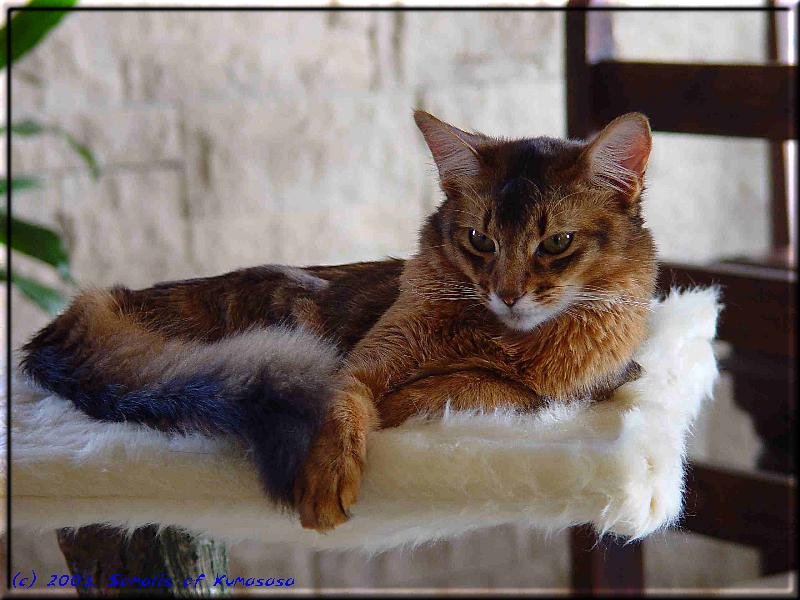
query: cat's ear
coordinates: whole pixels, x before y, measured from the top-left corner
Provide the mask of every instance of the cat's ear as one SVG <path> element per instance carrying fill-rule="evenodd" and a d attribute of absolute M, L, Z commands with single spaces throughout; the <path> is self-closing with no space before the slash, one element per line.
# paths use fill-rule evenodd
<path fill-rule="evenodd" d="M 476 177 L 480 171 L 481 161 L 477 147 L 485 137 L 481 135 L 468 133 L 442 121 L 422 110 L 415 110 L 414 119 L 424 138 L 430 150 L 442 181 L 463 177 Z"/>
<path fill-rule="evenodd" d="M 613 188 L 632 200 L 638 198 L 643 186 L 644 176 L 652 146 L 651 133 L 648 119 L 642 113 L 628 113 L 613 120 L 588 144 L 583 154 L 592 181 L 598 185 Z"/>

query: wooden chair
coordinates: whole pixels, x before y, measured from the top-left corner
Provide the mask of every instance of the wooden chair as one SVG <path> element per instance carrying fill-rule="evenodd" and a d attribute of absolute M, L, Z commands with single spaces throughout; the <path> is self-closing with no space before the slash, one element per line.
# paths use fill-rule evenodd
<path fill-rule="evenodd" d="M 794 415 L 792 396 L 795 380 L 795 299 L 796 269 L 790 239 L 782 141 L 796 138 L 795 105 L 795 67 L 777 63 L 777 13 L 766 13 L 770 63 L 757 65 L 683 64 L 616 61 L 613 57 L 614 46 L 609 11 L 584 9 L 590 2 L 572 0 L 566 18 L 566 89 L 568 136 L 586 138 L 616 116 L 634 110 L 649 116 L 654 131 L 770 139 L 772 250 L 766 257 L 740 257 L 704 265 L 664 263 L 660 266 L 659 291 L 666 291 L 671 286 L 721 284 L 724 307 L 717 336 L 732 345 L 732 353 L 720 365 L 733 376 L 735 403 L 750 414 L 765 447 L 757 465 L 762 472 L 744 472 L 692 463 L 687 480 L 686 506 L 681 529 L 759 549 L 763 574 L 795 569 L 795 483 L 792 450 Z M 572 585 L 575 593 L 640 593 L 644 588 L 642 544 L 621 545 L 608 541 L 593 547 L 595 537 L 583 527 L 572 531 Z"/>

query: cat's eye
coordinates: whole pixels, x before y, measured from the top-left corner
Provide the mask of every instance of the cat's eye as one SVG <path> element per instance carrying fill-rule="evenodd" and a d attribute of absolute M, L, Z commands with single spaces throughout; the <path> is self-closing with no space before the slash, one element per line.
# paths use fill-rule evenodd
<path fill-rule="evenodd" d="M 480 252 L 485 253 L 491 253 L 495 252 L 495 243 L 493 239 L 474 229 L 471 229 L 469 235 L 470 242 L 473 247 Z"/>
<path fill-rule="evenodd" d="M 571 245 L 574 235 L 572 232 L 562 232 L 551 236 L 542 241 L 540 247 L 542 251 L 548 254 L 559 254 L 563 252 Z"/>

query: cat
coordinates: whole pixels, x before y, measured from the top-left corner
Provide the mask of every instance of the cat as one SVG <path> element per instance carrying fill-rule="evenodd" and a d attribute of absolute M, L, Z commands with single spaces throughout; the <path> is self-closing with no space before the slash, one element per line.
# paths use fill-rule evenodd
<path fill-rule="evenodd" d="M 346 521 L 358 495 L 370 430 L 397 425 L 416 413 L 435 414 L 444 408 L 533 410 L 549 402 L 586 398 L 601 399 L 640 373 L 632 355 L 646 333 L 647 313 L 656 275 L 655 245 L 641 215 L 641 198 L 652 139 L 647 118 L 636 112 L 616 118 L 589 142 L 541 137 L 508 140 L 467 132 L 418 109 L 413 115 L 437 167 L 444 200 L 422 227 L 417 251 L 410 259 L 300 268 L 271 265 L 240 270 L 222 276 L 167 283 L 136 291 L 121 287 L 86 292 L 24 347 L 21 367 L 35 382 L 67 398 L 95 418 L 136 421 L 167 430 L 235 433 L 251 446 L 266 492 L 280 504 L 297 509 L 302 526 L 324 532 Z"/>

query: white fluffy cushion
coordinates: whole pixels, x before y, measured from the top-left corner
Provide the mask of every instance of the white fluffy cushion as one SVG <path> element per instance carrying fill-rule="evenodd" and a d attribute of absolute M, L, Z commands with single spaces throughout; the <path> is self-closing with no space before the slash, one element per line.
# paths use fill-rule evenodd
<path fill-rule="evenodd" d="M 618 389 L 612 400 L 597 404 L 555 405 L 536 414 L 471 414 L 450 412 L 440 419 L 419 419 L 371 435 L 361 498 L 348 522 L 325 536 L 301 528 L 294 514 L 277 512 L 266 500 L 242 447 L 233 440 L 199 436 L 175 437 L 137 425 L 94 421 L 63 399 L 32 390 L 18 379 L 13 388 L 13 526 L 43 529 L 103 522 L 133 527 L 148 523 L 184 526 L 226 540 L 254 539 L 289 542 L 321 548 L 357 547 L 371 551 L 421 543 L 493 524 L 520 521 L 550 531 L 575 524 L 592 523 L 599 530 L 640 538 L 675 521 L 681 509 L 687 431 L 718 375 L 712 345 L 719 308 L 716 289 L 673 291 L 664 302 L 653 301 L 649 337 L 637 354 L 644 376 Z"/>

